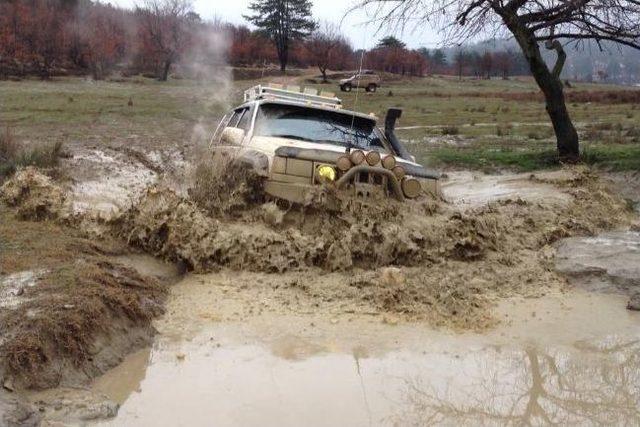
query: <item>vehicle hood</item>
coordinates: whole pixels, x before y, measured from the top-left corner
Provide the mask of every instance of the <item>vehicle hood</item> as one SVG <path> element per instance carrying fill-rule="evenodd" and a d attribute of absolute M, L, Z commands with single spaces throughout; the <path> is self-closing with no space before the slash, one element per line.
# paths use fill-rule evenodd
<path fill-rule="evenodd" d="M 351 78 L 341 79 L 339 82 L 342 84 L 353 81 L 354 79 L 354 77 L 349 77 Z"/>
<path fill-rule="evenodd" d="M 292 147 L 304 149 L 309 149 L 324 150 L 339 153 L 344 153 L 346 152 L 345 148 L 337 145 L 324 143 L 313 143 L 304 141 L 300 141 L 284 138 L 260 136 L 254 136 L 249 144 L 251 149 L 257 150 L 265 154 L 271 161 L 275 155 L 276 150 L 281 147 Z M 417 166 L 422 166 L 416 163 L 400 158 L 399 156 L 395 156 L 398 162 L 402 164 L 409 164 Z M 369 151 L 363 150 L 366 154 Z"/>

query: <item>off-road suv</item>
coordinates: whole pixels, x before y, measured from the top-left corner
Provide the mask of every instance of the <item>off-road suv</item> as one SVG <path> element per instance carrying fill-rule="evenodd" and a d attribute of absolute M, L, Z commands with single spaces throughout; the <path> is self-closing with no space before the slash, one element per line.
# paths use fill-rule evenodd
<path fill-rule="evenodd" d="M 356 88 L 364 88 L 368 92 L 376 92 L 381 85 L 381 77 L 374 72 L 369 70 L 363 70 L 349 78 L 340 80 L 339 84 L 341 91 L 348 92 Z"/>
<path fill-rule="evenodd" d="M 393 197 L 400 200 L 416 198 L 428 191 L 437 195 L 439 174 L 428 170 L 416 163 L 394 134 L 395 123 L 402 111 L 395 109 L 389 110 L 384 131 L 378 129 L 375 116 L 345 110 L 335 94 L 289 86 L 270 85 L 253 87 L 245 92 L 244 103 L 227 114 L 220 123 L 211 141 L 211 148 L 225 158 L 235 167 L 249 168 L 266 180 L 264 187 L 265 192 L 273 197 L 303 204 L 314 190 L 324 185 L 357 197 Z"/>

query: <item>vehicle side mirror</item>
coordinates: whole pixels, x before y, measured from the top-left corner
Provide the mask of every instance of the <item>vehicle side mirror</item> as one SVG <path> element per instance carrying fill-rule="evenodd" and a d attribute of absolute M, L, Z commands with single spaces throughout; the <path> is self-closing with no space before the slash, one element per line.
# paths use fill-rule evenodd
<path fill-rule="evenodd" d="M 221 137 L 221 143 L 227 145 L 241 145 L 243 141 L 245 136 L 245 132 L 243 129 L 232 127 L 226 127 L 223 131 Z"/>

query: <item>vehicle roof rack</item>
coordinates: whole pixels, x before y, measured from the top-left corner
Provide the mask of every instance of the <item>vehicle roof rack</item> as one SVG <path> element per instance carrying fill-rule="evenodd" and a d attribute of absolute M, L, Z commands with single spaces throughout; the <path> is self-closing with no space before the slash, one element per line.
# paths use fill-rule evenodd
<path fill-rule="evenodd" d="M 245 91 L 244 96 L 244 101 L 247 102 L 255 100 L 283 100 L 296 102 L 302 104 L 318 106 L 338 109 L 342 107 L 342 101 L 336 97 L 335 93 L 322 91 L 320 93 L 317 89 L 311 88 L 302 88 L 299 86 L 286 86 L 272 83 L 267 85 L 257 85 Z"/>

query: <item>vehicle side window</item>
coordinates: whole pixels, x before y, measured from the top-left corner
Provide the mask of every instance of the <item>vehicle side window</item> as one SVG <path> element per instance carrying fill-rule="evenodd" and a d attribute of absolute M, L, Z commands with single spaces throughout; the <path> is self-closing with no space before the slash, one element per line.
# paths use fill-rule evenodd
<path fill-rule="evenodd" d="M 231 117 L 227 126 L 230 127 L 238 127 L 237 125 L 241 118 L 242 114 L 244 110 L 240 109 L 242 110 L 236 110 Z"/>
<path fill-rule="evenodd" d="M 217 128 L 211 140 L 210 144 L 215 144 L 220 142 L 220 139 L 223 131 L 225 127 L 229 126 L 230 119 L 232 118 L 233 114 L 231 113 L 227 113 L 222 119 Z"/>
<path fill-rule="evenodd" d="M 237 127 L 246 131 L 244 132 L 248 132 L 251 125 L 251 120 L 252 116 L 251 111 L 249 108 L 245 108 L 243 111 L 242 115 L 236 127 Z"/>

